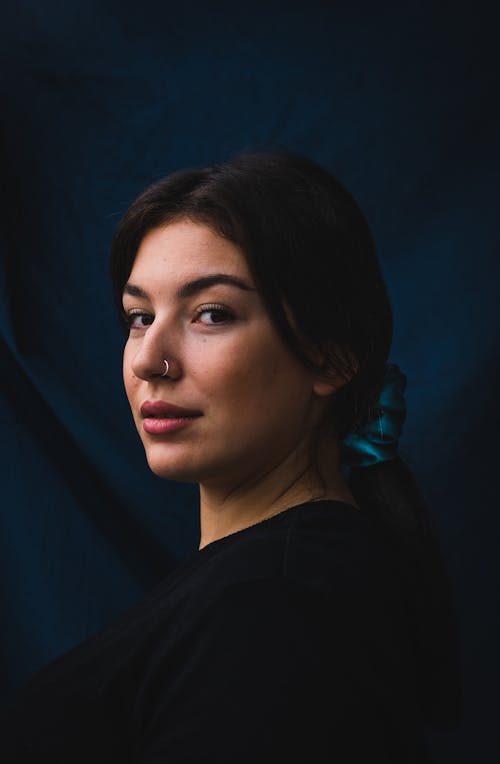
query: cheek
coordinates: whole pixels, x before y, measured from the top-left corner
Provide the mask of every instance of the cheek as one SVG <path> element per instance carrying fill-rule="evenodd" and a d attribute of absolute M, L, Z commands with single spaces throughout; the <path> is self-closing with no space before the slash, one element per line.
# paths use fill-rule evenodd
<path fill-rule="evenodd" d="M 252 342 L 240 342 L 231 349 L 227 348 L 206 379 L 206 398 L 216 403 L 232 417 L 237 416 L 239 420 L 255 416 L 256 411 L 268 414 L 283 407 L 288 408 L 297 397 L 304 393 L 304 374 L 301 368 L 280 344 L 272 340 L 263 342 L 262 334 Z"/>

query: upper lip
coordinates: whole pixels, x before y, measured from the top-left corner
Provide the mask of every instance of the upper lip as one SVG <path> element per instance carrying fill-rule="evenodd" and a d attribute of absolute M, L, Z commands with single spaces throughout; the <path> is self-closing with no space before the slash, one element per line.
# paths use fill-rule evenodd
<path fill-rule="evenodd" d="M 145 401 L 141 406 L 140 410 L 143 417 L 179 417 L 177 418 L 200 416 L 201 412 L 180 407 L 161 400 L 156 400 L 154 401 Z"/>

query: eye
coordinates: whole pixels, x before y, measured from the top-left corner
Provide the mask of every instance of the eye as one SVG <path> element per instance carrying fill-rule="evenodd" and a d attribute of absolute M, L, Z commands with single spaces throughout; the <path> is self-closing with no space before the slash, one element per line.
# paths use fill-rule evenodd
<path fill-rule="evenodd" d="M 202 324 L 211 325 L 229 323 L 234 319 L 234 315 L 228 310 L 222 306 L 217 304 L 211 304 L 207 305 L 203 305 L 197 310 L 196 317 Z"/>
<path fill-rule="evenodd" d="M 126 321 L 130 329 L 141 329 L 153 323 L 154 317 L 150 314 L 144 312 L 138 311 L 129 311 L 125 316 Z"/>

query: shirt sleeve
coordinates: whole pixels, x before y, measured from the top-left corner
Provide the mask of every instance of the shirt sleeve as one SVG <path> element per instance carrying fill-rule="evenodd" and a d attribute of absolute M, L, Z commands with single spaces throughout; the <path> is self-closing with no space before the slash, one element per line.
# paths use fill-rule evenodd
<path fill-rule="evenodd" d="M 376 623 L 370 622 L 369 602 L 360 603 L 347 595 L 315 590 L 283 579 L 241 582 L 228 586 L 205 608 L 204 613 L 174 654 L 154 667 L 143 695 L 143 731 L 141 764 L 186 764 L 207 762 L 253 764 L 261 761 L 314 763 L 382 761 L 391 763 L 391 734 L 396 726 L 400 736 L 404 735 L 401 715 L 395 720 L 395 708 L 405 706 L 403 697 L 396 697 L 399 692 L 394 648 L 379 612 Z M 409 756 L 404 761 L 423 761 Z"/>

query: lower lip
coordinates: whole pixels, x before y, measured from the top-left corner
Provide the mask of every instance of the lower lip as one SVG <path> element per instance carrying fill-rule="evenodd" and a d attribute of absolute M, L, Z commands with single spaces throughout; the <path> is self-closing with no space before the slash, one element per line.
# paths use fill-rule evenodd
<path fill-rule="evenodd" d="M 185 427 L 199 417 L 184 417 L 182 418 L 145 418 L 143 421 L 143 427 L 146 432 L 150 434 L 164 434 L 177 431 Z"/>

